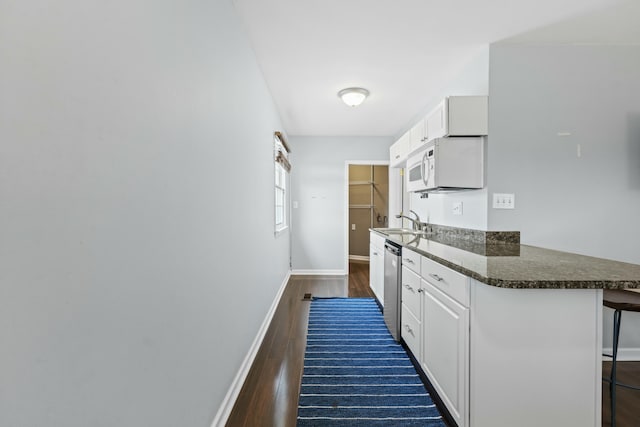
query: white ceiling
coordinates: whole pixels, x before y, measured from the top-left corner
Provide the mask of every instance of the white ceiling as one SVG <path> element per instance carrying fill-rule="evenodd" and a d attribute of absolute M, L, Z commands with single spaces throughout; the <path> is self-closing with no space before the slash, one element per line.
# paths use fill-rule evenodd
<path fill-rule="evenodd" d="M 245 26 L 259 63 L 282 119 L 288 135 L 351 135 L 386 136 L 397 135 L 430 101 L 429 94 L 437 94 L 466 62 L 489 44 L 494 42 L 595 43 L 640 43 L 640 0 L 321 0 L 235 0 L 234 4 Z M 365 87 L 372 93 L 360 107 L 346 107 L 337 96 L 338 90 L 351 86 Z"/>

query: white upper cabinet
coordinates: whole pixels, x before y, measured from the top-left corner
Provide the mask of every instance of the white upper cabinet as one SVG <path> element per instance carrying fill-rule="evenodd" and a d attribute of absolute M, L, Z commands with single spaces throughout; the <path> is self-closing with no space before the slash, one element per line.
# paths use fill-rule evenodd
<path fill-rule="evenodd" d="M 488 96 L 452 96 L 446 98 L 435 107 L 427 116 L 425 120 L 426 126 L 427 141 L 442 137 L 453 136 L 483 136 L 488 134 Z"/>
<path fill-rule="evenodd" d="M 448 99 L 446 98 L 438 104 L 435 109 L 428 114 L 425 120 L 426 126 L 429 130 L 429 139 L 447 136 L 448 132 Z"/>
<path fill-rule="evenodd" d="M 407 131 L 404 135 L 399 138 L 390 148 L 390 167 L 401 168 L 405 166 L 404 164 L 407 159 L 410 148 L 410 131 Z"/>
<path fill-rule="evenodd" d="M 426 128 L 426 119 L 422 119 L 416 123 L 410 130 L 410 152 L 414 151 L 425 143 L 427 139 Z"/>
<path fill-rule="evenodd" d="M 488 96 L 451 96 L 444 99 L 425 117 L 419 121 L 390 147 L 390 167 L 400 168 L 405 167 L 405 163 L 408 157 L 416 152 L 428 142 L 438 138 L 464 136 L 483 136 L 488 134 Z"/>

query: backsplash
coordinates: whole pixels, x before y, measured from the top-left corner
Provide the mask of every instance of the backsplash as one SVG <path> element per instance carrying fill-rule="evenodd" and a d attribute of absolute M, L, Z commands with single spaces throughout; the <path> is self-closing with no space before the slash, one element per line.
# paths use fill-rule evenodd
<path fill-rule="evenodd" d="M 428 224 L 427 231 L 439 240 L 448 240 L 467 241 L 471 243 L 488 244 L 506 244 L 504 243 L 516 244 L 520 243 L 520 231 L 487 231 L 472 229 L 454 227 L 435 224 Z"/>

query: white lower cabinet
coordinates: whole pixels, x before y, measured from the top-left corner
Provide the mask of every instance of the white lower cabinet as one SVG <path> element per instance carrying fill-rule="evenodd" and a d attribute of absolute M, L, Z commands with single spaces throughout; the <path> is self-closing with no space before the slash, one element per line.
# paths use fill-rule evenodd
<path fill-rule="evenodd" d="M 455 421 L 459 427 L 464 427 L 468 426 L 469 366 L 469 308 L 465 307 L 448 296 L 423 279 L 422 288 L 424 297 L 422 319 L 422 345 L 421 366 Z"/>
<path fill-rule="evenodd" d="M 550 426 L 597 427 L 601 425 L 602 331 L 602 289 L 510 289 L 486 285 L 419 254 L 419 264 L 413 252 L 403 250 L 402 337 L 415 357 L 458 427 L 485 427 L 508 426 L 527 427 Z M 416 278 L 421 279 L 417 291 Z"/>
<path fill-rule="evenodd" d="M 401 332 L 401 336 L 416 359 L 420 360 L 421 356 L 422 340 L 422 327 L 421 323 L 407 307 L 405 304 L 402 304 Z"/>
<path fill-rule="evenodd" d="M 372 232 L 370 234 L 370 252 L 369 259 L 370 257 L 369 269 L 370 287 L 381 305 L 384 305 L 384 245 L 385 239 L 377 234 Z"/>
<path fill-rule="evenodd" d="M 402 299 L 401 336 L 417 360 L 421 360 L 421 355 L 422 347 L 421 343 L 422 339 L 422 300 L 421 277 L 416 273 L 404 265 L 402 267 L 402 276 L 401 291 Z M 415 265 L 421 265 L 418 261 Z"/>

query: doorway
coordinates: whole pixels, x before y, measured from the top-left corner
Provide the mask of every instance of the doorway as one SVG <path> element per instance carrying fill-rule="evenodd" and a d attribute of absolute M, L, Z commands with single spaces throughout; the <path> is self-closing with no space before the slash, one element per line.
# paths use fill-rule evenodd
<path fill-rule="evenodd" d="M 388 212 L 389 200 L 389 171 L 388 162 L 352 162 L 347 164 L 347 204 L 348 208 L 347 223 L 347 263 L 369 263 L 369 228 L 387 227 L 389 222 Z"/>

